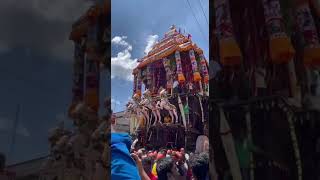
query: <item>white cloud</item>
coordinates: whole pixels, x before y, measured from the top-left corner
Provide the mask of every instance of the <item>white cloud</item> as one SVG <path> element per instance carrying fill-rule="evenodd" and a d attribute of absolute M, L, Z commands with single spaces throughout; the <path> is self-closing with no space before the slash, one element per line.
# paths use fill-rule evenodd
<path fill-rule="evenodd" d="M 32 9 L 40 15 L 49 20 L 56 20 L 68 22 L 72 22 L 79 18 L 79 15 L 81 15 L 85 13 L 90 7 L 94 3 L 89 1 L 84 0 L 80 0 L 56 1 L 31 0 L 30 2 L 26 3 L 27 4 L 26 6 Z"/>
<path fill-rule="evenodd" d="M 112 44 L 116 45 L 120 45 L 124 47 L 125 47 L 125 49 L 118 53 L 116 57 L 112 57 L 111 60 L 111 78 L 117 78 L 122 79 L 128 81 L 133 81 L 133 77 L 132 72 L 134 68 L 138 65 L 137 60 L 138 59 L 132 59 L 131 53 L 132 49 L 132 46 L 127 42 L 124 40 L 128 37 L 124 36 L 120 37 L 121 36 L 116 36 L 111 40 Z"/>
<path fill-rule="evenodd" d="M 147 39 L 147 45 L 144 51 L 145 54 L 147 54 L 158 41 L 157 41 L 159 37 L 158 35 L 149 35 Z"/>
<path fill-rule="evenodd" d="M 116 100 L 112 98 L 111 101 L 111 107 L 114 111 L 115 109 L 115 108 L 120 106 L 121 105 L 120 101 Z"/>
<path fill-rule="evenodd" d="M 30 48 L 31 54 L 43 54 L 51 56 L 55 57 L 51 59 L 72 60 L 73 49 L 72 42 L 68 39 L 72 24 L 82 16 L 90 7 L 94 3 L 87 0 L 69 0 L 65 1 L 35 0 L 22 1 L 18 0 L 2 0 L 0 3 L 0 27 L 4 27 L 0 29 L 0 38 L 2 42 L 0 42 L 0 54 L 16 48 Z M 21 33 L 19 28 L 15 27 L 24 27 L 24 32 L 28 32 L 28 35 Z M 15 19 L 14 21 L 6 19 Z M 25 19 L 29 19 L 26 23 Z"/>
<path fill-rule="evenodd" d="M 120 101 L 116 100 L 112 98 L 111 101 L 112 104 L 120 105 Z"/>
<path fill-rule="evenodd" d="M 116 57 L 112 57 L 111 60 L 111 77 L 112 79 L 117 78 L 122 79 L 128 81 L 133 81 L 133 77 L 132 72 L 134 68 L 138 65 L 137 59 L 133 59 L 131 53 L 133 48 L 131 44 L 126 41 L 127 40 L 127 36 L 114 36 L 111 41 L 113 45 L 118 46 L 124 47 L 124 50 L 118 52 Z M 157 43 L 157 41 L 159 37 L 158 35 L 149 35 L 147 39 L 147 45 L 144 52 L 146 53 L 150 51 L 155 43 Z"/>
<path fill-rule="evenodd" d="M 12 124 L 13 122 L 14 121 L 10 120 L 7 118 L 0 117 L 0 131 L 9 133 L 10 132 L 12 131 L 13 124 Z M 28 137 L 30 136 L 30 133 L 28 129 L 20 123 L 19 122 L 16 130 L 16 134 L 21 136 Z"/>
<path fill-rule="evenodd" d="M 124 40 L 127 39 L 127 36 L 120 36 L 122 37 L 118 36 L 115 36 L 111 41 L 112 44 L 119 45 L 123 46 L 129 50 L 132 51 L 132 47 L 129 43 Z"/>

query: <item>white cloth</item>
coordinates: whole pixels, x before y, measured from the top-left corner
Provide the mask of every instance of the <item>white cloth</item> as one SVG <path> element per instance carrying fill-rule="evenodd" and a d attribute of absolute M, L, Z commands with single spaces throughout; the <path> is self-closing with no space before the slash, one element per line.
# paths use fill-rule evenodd
<path fill-rule="evenodd" d="M 188 162 L 190 157 L 189 154 L 186 153 L 185 156 L 185 158 Z"/>
<path fill-rule="evenodd" d="M 178 85 L 179 84 L 178 81 L 174 81 L 173 86 L 173 88 L 176 88 Z"/>
<path fill-rule="evenodd" d="M 223 134 L 222 137 L 221 137 L 223 145 L 229 164 L 233 180 L 242 180 L 242 178 L 239 163 L 237 154 L 235 148 L 234 140 L 231 133 L 229 133 L 227 132 L 230 132 L 230 128 L 225 116 L 224 112 L 221 108 L 220 111 L 220 133 L 222 133 Z M 227 133 L 229 134 L 225 134 L 223 133 Z"/>
<path fill-rule="evenodd" d="M 200 137 L 199 135 L 196 141 L 196 148 L 195 153 L 209 152 L 209 141 L 208 137 L 204 135 L 200 135 Z"/>
<path fill-rule="evenodd" d="M 257 88 L 266 88 L 266 84 L 265 80 L 266 74 L 266 70 L 263 68 L 257 68 L 256 72 L 255 70 L 256 85 Z"/>

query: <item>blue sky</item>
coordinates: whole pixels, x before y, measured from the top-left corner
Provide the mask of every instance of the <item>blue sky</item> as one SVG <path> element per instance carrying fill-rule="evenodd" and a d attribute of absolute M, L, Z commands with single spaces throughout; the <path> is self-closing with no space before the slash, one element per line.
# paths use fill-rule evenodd
<path fill-rule="evenodd" d="M 124 0 L 112 0 L 112 59 L 111 85 L 112 107 L 115 113 L 125 109 L 125 105 L 132 94 L 133 83 L 132 81 L 131 70 L 136 64 L 135 60 L 143 57 L 144 53 L 156 40 L 160 40 L 173 24 L 192 35 L 192 39 L 198 46 L 204 50 L 206 58 L 208 58 L 209 52 L 209 26 L 206 19 L 209 20 L 209 4 L 208 0 L 189 0 L 192 10 L 190 8 L 187 0 L 161 0 L 163 1 L 149 0 L 132 1 Z M 199 26 L 194 16 L 195 15 L 200 25 Z M 204 11 L 204 13 L 202 12 L 201 5 Z"/>

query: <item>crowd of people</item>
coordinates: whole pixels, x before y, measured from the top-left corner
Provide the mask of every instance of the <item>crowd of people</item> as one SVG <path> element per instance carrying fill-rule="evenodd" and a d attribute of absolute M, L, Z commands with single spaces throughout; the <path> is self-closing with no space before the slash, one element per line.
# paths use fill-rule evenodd
<path fill-rule="evenodd" d="M 196 153 L 190 152 L 185 152 L 184 148 L 178 149 L 167 149 L 165 148 L 157 150 L 149 151 L 143 148 L 137 149 L 131 145 L 137 142 L 132 143 L 131 138 L 128 134 L 120 133 L 111 133 L 111 175 L 112 179 L 116 179 L 155 180 L 205 180 L 209 179 L 209 152 L 205 151 Z"/>

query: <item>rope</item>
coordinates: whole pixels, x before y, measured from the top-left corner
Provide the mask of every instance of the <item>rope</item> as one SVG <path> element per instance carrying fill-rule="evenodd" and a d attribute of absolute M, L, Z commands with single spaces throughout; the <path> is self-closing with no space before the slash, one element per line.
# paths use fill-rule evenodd
<path fill-rule="evenodd" d="M 201 4 L 201 0 L 198 0 L 200 4 L 201 9 L 206 20 L 208 27 L 209 25 L 208 20 L 205 14 L 202 3 Z"/>
<path fill-rule="evenodd" d="M 196 21 L 198 25 L 200 31 L 203 36 L 204 40 L 208 40 L 205 38 L 205 36 L 201 28 L 199 27 L 201 27 L 199 22 L 195 15 L 195 13 L 193 11 L 190 3 L 189 0 L 186 0 L 192 13 L 192 14 Z"/>
<path fill-rule="evenodd" d="M 198 96 L 199 101 L 200 105 L 201 112 L 202 122 L 204 122 L 204 115 L 203 111 L 202 100 L 200 96 Z"/>

